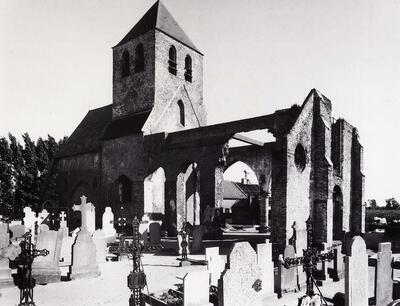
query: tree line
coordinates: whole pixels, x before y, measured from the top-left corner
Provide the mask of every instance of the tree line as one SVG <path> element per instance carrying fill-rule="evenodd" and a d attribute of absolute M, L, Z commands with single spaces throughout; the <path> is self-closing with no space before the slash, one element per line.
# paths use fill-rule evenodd
<path fill-rule="evenodd" d="M 372 199 L 368 200 L 368 207 L 371 209 L 380 209 L 385 208 L 389 210 L 393 210 L 400 209 L 400 203 L 393 197 L 385 200 L 385 206 L 382 206 L 384 207 L 378 205 L 376 200 L 374 199 Z"/>
<path fill-rule="evenodd" d="M 45 196 L 47 200 L 58 202 L 58 198 L 56 190 L 56 171 L 52 171 L 53 163 L 54 158 L 60 146 L 66 141 L 66 137 L 58 142 L 49 134 L 46 139 L 38 138 L 36 142 L 31 139 L 28 133 L 22 135 L 23 143 L 20 143 L 11 133 L 6 137 L 0 137 L 0 215 L 14 219 L 23 218 L 23 208 L 28 206 L 35 210 L 39 209 Z"/>

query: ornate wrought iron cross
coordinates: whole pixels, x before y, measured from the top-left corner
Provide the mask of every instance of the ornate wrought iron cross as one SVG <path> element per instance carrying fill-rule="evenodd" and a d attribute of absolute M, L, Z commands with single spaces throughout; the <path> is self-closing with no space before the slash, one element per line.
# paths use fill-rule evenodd
<path fill-rule="evenodd" d="M 38 250 L 31 241 L 32 237 L 31 233 L 28 232 L 23 235 L 24 240 L 20 244 L 21 252 L 17 258 L 13 262 L 18 265 L 18 287 L 20 290 L 20 302 L 17 306 L 35 306 L 33 299 L 33 289 L 35 285 L 35 280 L 32 276 L 32 264 L 35 257 L 42 256 L 47 256 L 50 252 L 46 249 Z"/>
<path fill-rule="evenodd" d="M 286 269 L 293 267 L 302 265 L 304 270 L 306 274 L 306 296 L 313 297 L 315 293 L 314 292 L 314 285 L 315 285 L 326 305 L 327 305 L 326 301 L 318 287 L 313 276 L 313 272 L 316 271 L 316 264 L 319 262 L 330 261 L 334 259 L 334 252 L 331 250 L 325 253 L 319 253 L 317 248 L 313 245 L 313 240 L 312 219 L 310 218 L 306 221 L 307 235 L 307 249 L 303 249 L 303 257 L 285 258 L 282 263 Z"/>
<path fill-rule="evenodd" d="M 127 278 L 128 287 L 132 292 L 129 301 L 129 306 L 145 306 L 145 300 L 142 291 L 147 284 L 146 280 L 146 276 L 144 272 L 143 267 L 141 260 L 142 254 L 145 251 L 154 251 L 163 247 L 160 245 L 143 245 L 140 240 L 139 226 L 141 222 L 135 217 L 132 223 L 133 229 L 133 237 L 132 242 L 127 245 L 123 246 L 110 247 L 110 252 L 123 252 L 131 254 L 133 263 L 132 271 L 130 273 Z"/>

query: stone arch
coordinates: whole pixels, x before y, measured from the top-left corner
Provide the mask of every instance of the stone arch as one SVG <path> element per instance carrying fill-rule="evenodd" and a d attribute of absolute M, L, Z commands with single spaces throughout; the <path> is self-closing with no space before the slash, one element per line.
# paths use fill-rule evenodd
<path fill-rule="evenodd" d="M 200 225 L 200 171 L 197 162 L 186 162 L 182 168 L 181 172 L 178 174 L 176 184 L 176 205 L 177 223 L 177 227 L 178 231 L 181 229 L 184 222 L 188 222 L 192 225 Z"/>
<path fill-rule="evenodd" d="M 343 237 L 343 195 L 340 187 L 336 185 L 333 190 L 333 226 L 332 225 L 333 240 L 341 240 Z"/>
<path fill-rule="evenodd" d="M 222 208 L 227 222 L 235 224 L 260 224 L 260 182 L 255 171 L 246 163 L 240 160 L 234 160 L 225 167 L 224 172 L 224 187 Z"/>
<path fill-rule="evenodd" d="M 42 203 L 41 208 L 42 210 L 45 209 L 48 211 L 51 211 L 55 209 L 56 207 L 56 205 L 52 202 L 53 201 L 47 200 Z"/>
<path fill-rule="evenodd" d="M 165 213 L 165 182 L 166 180 L 164 168 L 160 167 L 147 176 L 144 180 L 144 214 L 150 215 L 151 219 L 155 219 L 160 220 Z"/>

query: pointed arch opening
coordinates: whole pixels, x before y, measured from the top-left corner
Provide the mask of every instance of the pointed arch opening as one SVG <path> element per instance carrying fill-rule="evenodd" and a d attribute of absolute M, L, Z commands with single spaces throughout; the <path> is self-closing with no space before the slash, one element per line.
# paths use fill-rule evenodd
<path fill-rule="evenodd" d="M 192 82 L 192 60 L 190 56 L 188 54 L 185 58 L 185 72 L 184 77 L 185 75 L 185 80 L 189 82 Z"/>
<path fill-rule="evenodd" d="M 236 225 L 256 225 L 260 224 L 260 202 L 259 204 L 260 187 L 259 182 L 255 173 L 247 164 L 241 161 L 236 161 L 229 165 L 225 170 L 223 176 L 224 180 L 223 185 L 223 202 L 222 206 L 226 222 Z"/>
<path fill-rule="evenodd" d="M 177 56 L 176 49 L 172 44 L 169 49 L 169 56 L 168 67 L 169 71 L 171 74 L 176 75 L 177 73 Z"/>
<path fill-rule="evenodd" d="M 343 195 L 340 187 L 336 185 L 333 190 L 333 229 L 332 227 L 333 233 L 333 240 L 341 240 L 343 237 Z"/>
<path fill-rule="evenodd" d="M 144 48 L 142 43 L 140 43 L 136 46 L 135 51 L 135 70 L 136 74 L 138 72 L 144 71 L 145 67 L 144 58 Z"/>
<path fill-rule="evenodd" d="M 117 181 L 118 189 L 118 197 L 119 203 L 123 203 L 122 204 L 131 202 L 132 200 L 132 182 L 127 176 L 123 175 L 122 175 L 120 176 L 119 176 Z"/>
<path fill-rule="evenodd" d="M 182 126 L 185 126 L 185 108 L 183 103 L 182 100 L 180 100 L 176 103 L 178 104 L 179 112 L 179 121 Z"/>
<path fill-rule="evenodd" d="M 128 51 L 126 50 L 124 50 L 122 54 L 122 60 L 121 71 L 121 75 L 122 77 L 126 77 L 130 75 L 130 55 Z"/>
<path fill-rule="evenodd" d="M 144 213 L 154 220 L 161 220 L 163 215 L 165 214 L 165 181 L 166 181 L 164 168 L 160 167 L 159 168 L 147 176 L 144 181 Z"/>
<path fill-rule="evenodd" d="M 200 224 L 200 172 L 197 163 L 192 162 L 178 174 L 177 179 L 176 193 L 177 195 L 176 203 L 177 223 L 177 227 L 178 231 L 182 229 L 183 224 L 187 222 L 191 224 L 192 226 Z"/>

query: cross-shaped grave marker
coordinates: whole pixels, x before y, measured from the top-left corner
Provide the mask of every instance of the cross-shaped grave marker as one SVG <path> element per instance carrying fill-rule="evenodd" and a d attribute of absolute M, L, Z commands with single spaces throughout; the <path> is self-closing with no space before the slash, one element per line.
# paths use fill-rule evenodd
<path fill-rule="evenodd" d="M 316 263 L 319 262 L 330 261 L 334 259 L 334 254 L 333 249 L 325 253 L 319 253 L 315 247 L 312 242 L 312 220 L 309 216 L 309 218 L 306 222 L 307 230 L 307 249 L 303 249 L 303 256 L 299 257 L 287 258 L 283 259 L 281 254 L 278 259 L 282 262 L 283 266 L 287 269 L 293 267 L 302 265 L 304 270 L 306 274 L 306 295 L 301 299 L 306 303 L 311 299 L 315 298 L 314 287 L 314 283 L 320 294 L 320 298 L 324 301 L 324 305 L 328 305 L 326 301 L 318 287 L 313 276 L 313 273 L 316 269 Z"/>
<path fill-rule="evenodd" d="M 62 211 L 59 216 L 61 218 L 60 223 L 60 227 L 66 227 L 67 223 L 66 222 L 66 218 L 67 216 L 64 211 Z"/>
<path fill-rule="evenodd" d="M 83 195 L 83 196 L 80 197 L 81 201 L 81 204 L 79 205 L 73 205 L 72 209 L 75 211 L 80 211 L 81 213 L 81 229 L 85 231 L 87 231 L 88 230 L 87 225 L 87 214 L 88 210 L 92 210 L 93 208 L 93 204 L 91 203 L 87 203 L 87 197 Z"/>

